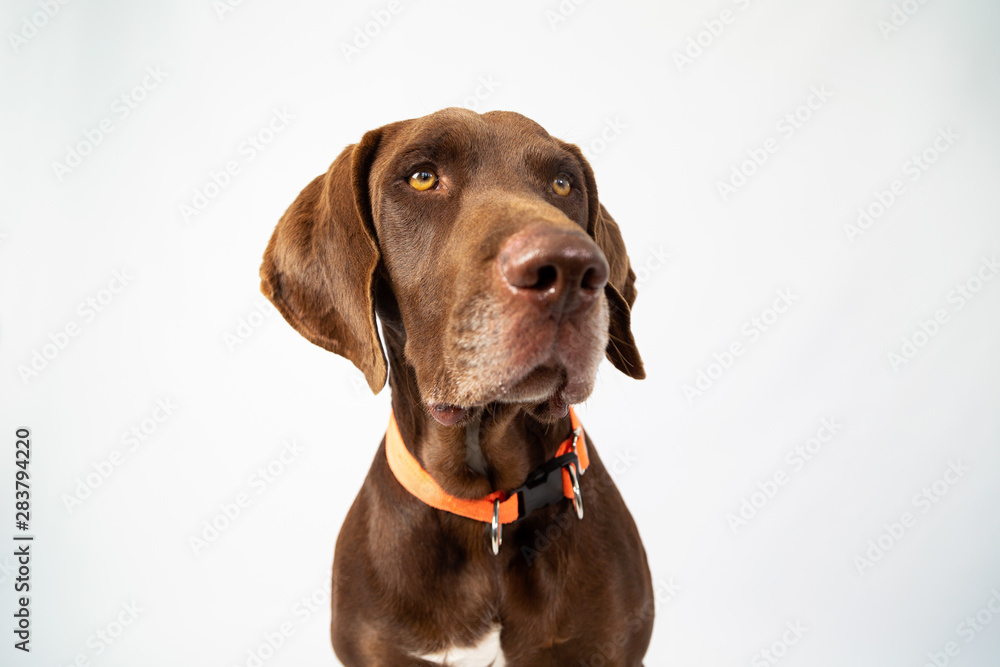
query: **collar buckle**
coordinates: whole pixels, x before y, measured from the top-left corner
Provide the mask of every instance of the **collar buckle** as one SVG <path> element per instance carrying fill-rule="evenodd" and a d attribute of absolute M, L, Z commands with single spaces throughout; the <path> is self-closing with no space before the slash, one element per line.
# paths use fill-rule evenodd
<path fill-rule="evenodd" d="M 578 517 L 582 518 L 582 500 L 579 489 L 578 474 L 580 467 L 579 457 L 574 450 L 545 462 L 531 472 L 523 485 L 509 494 L 518 497 L 519 519 L 526 517 L 536 510 L 556 503 L 565 499 L 562 470 L 567 469 L 573 488 L 573 504 Z"/>

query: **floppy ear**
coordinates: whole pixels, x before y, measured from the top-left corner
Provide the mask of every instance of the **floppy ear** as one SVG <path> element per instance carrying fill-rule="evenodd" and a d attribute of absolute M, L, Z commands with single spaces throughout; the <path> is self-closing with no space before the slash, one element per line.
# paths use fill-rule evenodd
<path fill-rule="evenodd" d="M 377 394 L 385 384 L 387 370 L 386 361 L 375 323 L 373 286 L 374 272 L 380 257 L 373 227 L 367 177 L 382 133 L 377 130 L 366 134 L 359 144 L 347 147 L 336 159 L 325 174 L 314 179 L 299 195 L 279 221 L 266 249 L 260 271 L 262 292 L 297 331 L 311 342 L 348 359 L 364 374 L 372 391 Z"/>
<path fill-rule="evenodd" d="M 596 181 L 591 167 L 577 146 L 561 142 L 564 147 L 575 155 L 583 167 L 586 183 L 588 202 L 588 232 L 602 250 L 609 264 L 609 280 L 605 290 L 610 312 L 609 339 L 606 355 L 615 367 L 632 378 L 643 379 L 645 375 L 643 364 L 630 327 L 630 312 L 636 298 L 635 278 L 618 225 L 598 199 Z"/>

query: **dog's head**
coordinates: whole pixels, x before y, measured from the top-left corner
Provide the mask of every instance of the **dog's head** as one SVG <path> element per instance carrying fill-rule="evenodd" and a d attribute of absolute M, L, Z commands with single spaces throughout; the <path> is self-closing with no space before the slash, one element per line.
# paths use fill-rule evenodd
<path fill-rule="evenodd" d="M 525 116 L 508 112 L 477 113 L 455 108 L 374 129 L 339 155 L 327 172 L 308 185 L 280 220 L 263 257 L 261 289 L 293 327 L 311 342 L 351 360 L 363 373 L 376 394 L 386 382 L 387 366 L 375 322 L 376 315 L 404 341 L 404 360 L 412 369 L 423 401 L 434 418 L 446 425 L 459 422 L 469 409 L 494 403 L 522 404 L 545 422 L 564 416 L 568 405 L 585 399 L 592 390 L 598 364 L 604 353 L 621 372 L 638 379 L 645 374 L 630 328 L 630 308 L 635 298 L 634 277 L 617 224 L 599 202 L 592 169 L 576 146 L 561 142 Z"/>

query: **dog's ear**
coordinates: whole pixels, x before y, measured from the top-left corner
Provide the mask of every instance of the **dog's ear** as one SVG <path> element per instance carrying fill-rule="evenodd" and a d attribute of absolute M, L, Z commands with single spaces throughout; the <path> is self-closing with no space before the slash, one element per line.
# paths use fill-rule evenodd
<path fill-rule="evenodd" d="M 636 277 L 626 253 L 624 243 L 618 226 L 603 205 L 598 203 L 596 216 L 591 233 L 607 258 L 610 270 L 608 283 L 605 289 L 610 311 L 609 334 L 609 342 L 606 354 L 616 368 L 635 379 L 643 379 L 645 375 L 644 367 L 631 330 L 630 312 L 637 295 L 635 284 Z"/>
<path fill-rule="evenodd" d="M 615 367 L 632 378 L 641 379 L 645 377 L 644 366 L 631 331 L 630 312 L 636 298 L 635 278 L 618 225 L 598 199 L 596 182 L 592 168 L 577 146 L 560 142 L 564 148 L 573 153 L 583 168 L 587 188 L 588 232 L 602 250 L 609 264 L 609 280 L 605 290 L 610 312 L 609 339 L 606 355 Z"/>
<path fill-rule="evenodd" d="M 314 179 L 299 195 L 279 221 L 266 249 L 260 271 L 262 292 L 297 331 L 311 342 L 348 359 L 364 374 L 372 391 L 377 394 L 385 383 L 388 368 L 375 322 L 373 279 L 380 256 L 371 215 L 368 176 L 382 133 L 377 129 L 366 134 L 359 144 L 347 147 L 336 159 L 325 174 Z"/>

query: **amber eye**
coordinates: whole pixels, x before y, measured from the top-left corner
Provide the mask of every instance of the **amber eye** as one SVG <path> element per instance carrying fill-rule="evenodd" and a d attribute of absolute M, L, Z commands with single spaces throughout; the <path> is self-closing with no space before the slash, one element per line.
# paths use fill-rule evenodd
<path fill-rule="evenodd" d="M 561 196 L 567 196 L 571 190 L 571 184 L 568 178 L 564 176 L 557 176 L 551 185 L 556 193 Z"/>
<path fill-rule="evenodd" d="M 409 184 L 415 189 L 419 191 L 424 191 L 430 189 L 436 184 L 438 179 L 436 174 L 432 171 L 424 169 L 416 172 L 411 175 L 409 179 Z"/>

